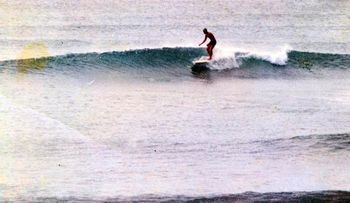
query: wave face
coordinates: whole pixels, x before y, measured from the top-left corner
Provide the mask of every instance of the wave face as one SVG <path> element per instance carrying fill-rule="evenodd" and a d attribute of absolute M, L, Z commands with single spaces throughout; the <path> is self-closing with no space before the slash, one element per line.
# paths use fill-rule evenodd
<path fill-rule="evenodd" d="M 1 62 L 0 65 L 4 67 L 15 67 L 19 70 L 41 70 L 47 67 L 48 69 L 77 71 L 85 69 L 119 69 L 129 70 L 134 69 L 143 70 L 148 69 L 161 72 L 168 71 L 175 73 L 188 72 L 188 68 L 192 65 L 195 60 L 206 55 L 205 50 L 197 48 L 161 48 L 157 49 L 145 49 L 128 51 L 99 53 L 73 54 L 35 59 L 16 60 Z M 294 51 L 284 51 L 278 55 L 244 52 L 236 52 L 229 56 L 219 57 L 208 65 L 213 70 L 231 70 L 232 73 L 242 73 L 236 76 L 245 76 L 244 73 L 251 73 L 246 75 L 249 77 L 254 73 L 260 76 L 271 76 L 283 74 L 287 75 L 293 73 L 308 72 L 323 69 L 348 69 L 350 66 L 350 55 L 317 53 L 313 53 Z"/>

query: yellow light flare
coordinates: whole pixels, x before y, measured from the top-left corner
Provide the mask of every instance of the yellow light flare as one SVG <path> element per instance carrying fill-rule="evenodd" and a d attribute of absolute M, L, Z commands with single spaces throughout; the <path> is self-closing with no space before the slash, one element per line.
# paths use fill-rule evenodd
<path fill-rule="evenodd" d="M 30 70 L 43 70 L 47 67 L 48 63 L 49 52 L 48 48 L 45 43 L 41 42 L 34 42 L 25 46 L 22 51 L 19 55 L 18 57 L 17 68 L 18 71 L 24 73 L 28 72 Z"/>

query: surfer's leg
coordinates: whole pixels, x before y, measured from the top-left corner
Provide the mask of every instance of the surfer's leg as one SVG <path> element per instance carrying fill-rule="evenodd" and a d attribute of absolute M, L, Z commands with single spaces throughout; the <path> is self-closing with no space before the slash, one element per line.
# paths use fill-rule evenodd
<path fill-rule="evenodd" d="M 209 60 L 211 60 L 213 55 L 213 50 L 216 44 L 215 43 L 211 45 L 210 48 L 210 49 L 209 53 L 210 51 L 209 56 L 210 56 Z"/>
<path fill-rule="evenodd" d="M 209 56 L 209 60 L 213 59 L 212 58 L 212 51 L 213 45 L 209 44 L 208 43 L 207 50 Z"/>

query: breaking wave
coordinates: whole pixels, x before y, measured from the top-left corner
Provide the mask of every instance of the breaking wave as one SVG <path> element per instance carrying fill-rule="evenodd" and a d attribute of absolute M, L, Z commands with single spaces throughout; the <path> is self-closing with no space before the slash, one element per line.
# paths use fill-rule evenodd
<path fill-rule="evenodd" d="M 200 48 L 169 48 L 147 49 L 134 50 L 117 52 L 73 54 L 34 59 L 13 60 L 0 62 L 0 70 L 10 68 L 18 71 L 27 70 L 33 71 L 42 70 L 44 65 L 45 70 L 62 70 L 77 71 L 87 69 L 107 69 L 122 70 L 126 72 L 129 70 L 154 70 L 151 72 L 165 72 L 167 71 L 181 75 L 184 71 L 188 72 L 194 61 L 206 55 L 205 50 Z M 281 71 L 290 73 L 290 70 L 298 70 L 295 72 L 325 69 L 346 69 L 350 68 L 350 55 L 342 54 L 313 53 L 296 51 L 282 50 L 281 52 L 269 53 L 238 52 L 222 54 L 219 50 L 216 59 L 209 63 L 209 68 L 213 70 L 231 70 L 239 72 L 249 72 L 248 78 L 252 73 L 263 76 L 266 72 L 269 75 L 279 74 Z"/>

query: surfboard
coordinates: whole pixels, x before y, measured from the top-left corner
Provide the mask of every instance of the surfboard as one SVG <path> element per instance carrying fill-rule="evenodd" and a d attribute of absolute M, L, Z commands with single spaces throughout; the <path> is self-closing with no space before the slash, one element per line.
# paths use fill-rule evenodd
<path fill-rule="evenodd" d="M 208 64 L 210 61 L 206 59 L 199 59 L 199 60 L 192 62 L 195 64 Z"/>
<path fill-rule="evenodd" d="M 209 69 L 208 65 L 210 61 L 206 59 L 200 59 L 198 60 L 193 62 L 193 66 L 191 68 L 192 72 L 198 72 L 209 71 Z"/>

